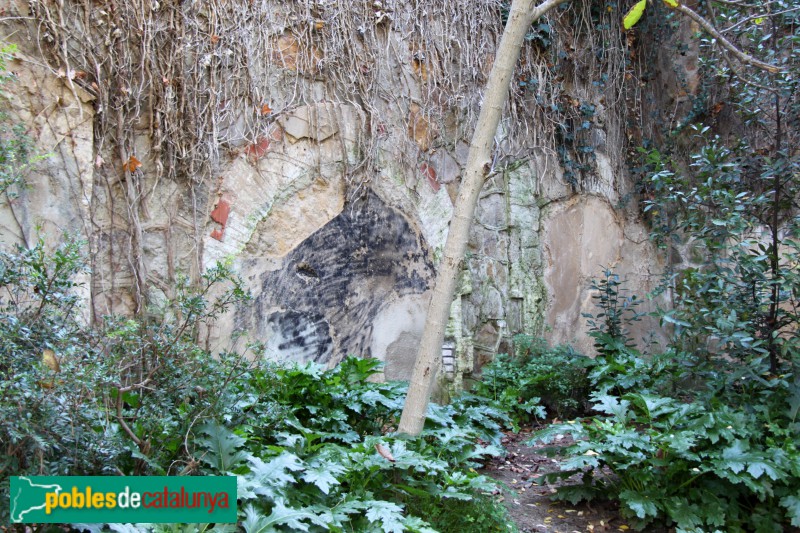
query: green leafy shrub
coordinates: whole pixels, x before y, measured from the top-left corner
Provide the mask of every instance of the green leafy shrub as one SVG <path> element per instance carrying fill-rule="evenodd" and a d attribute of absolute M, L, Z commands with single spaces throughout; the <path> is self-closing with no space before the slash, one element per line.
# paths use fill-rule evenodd
<path fill-rule="evenodd" d="M 109 366 L 104 385 L 108 395 L 106 407 L 113 415 L 128 443 L 127 459 L 119 458 L 119 468 L 126 473 L 167 475 L 179 473 L 184 467 L 186 457 L 185 442 L 194 427 L 223 416 L 239 400 L 234 394 L 233 382 L 246 372 L 249 364 L 240 354 L 224 353 L 215 356 L 198 346 L 196 339 L 200 326 L 217 318 L 235 302 L 245 302 L 249 297 L 227 263 L 221 263 L 203 273 L 199 285 L 191 286 L 186 279 L 178 279 L 175 299 L 141 318 L 107 317 L 97 333 L 97 349 Z M 210 298 L 212 289 L 220 294 Z"/>
<path fill-rule="evenodd" d="M 602 356 L 614 356 L 617 352 L 633 346 L 633 342 L 626 327 L 639 320 L 641 316 L 635 309 L 640 303 L 635 295 L 625 296 L 627 290 L 624 286 L 625 282 L 609 269 L 603 269 L 603 278 L 591 280 L 591 287 L 594 291 L 592 297 L 600 311 L 595 315 L 584 314 L 590 327 L 590 334 L 595 340 L 595 347 Z"/>
<path fill-rule="evenodd" d="M 91 336 L 78 320 L 75 276 L 86 269 L 79 242 L 67 239 L 52 252 L 47 252 L 42 238 L 31 248 L 17 247 L 15 251 L 0 251 L 0 394 L 0 499 L 8 497 L 8 476 L 28 474 L 53 475 L 114 473 L 115 460 L 123 445 L 110 424 L 103 406 L 103 390 L 97 385 L 109 370 L 104 360 L 95 357 L 91 348 Z M 0 520 L 7 519 L 7 506 L 0 506 Z"/>
<path fill-rule="evenodd" d="M 570 434 L 576 439 L 573 445 L 552 450 L 568 456 L 560 472 L 548 475 L 549 480 L 579 476 L 582 483 L 561 488 L 557 496 L 575 503 L 583 499 L 612 498 L 620 500 L 622 515 L 644 527 L 663 516 L 681 531 L 780 531 L 785 523 L 800 524 L 800 508 L 797 496 L 800 485 L 800 455 L 795 438 L 777 423 L 764 428 L 760 417 L 718 404 L 686 403 L 667 397 L 634 393 L 621 396 L 599 395 L 595 397 L 595 409 L 604 415 L 587 421 L 552 426 L 537 434 L 536 439 L 548 442 L 557 434 Z"/>
<path fill-rule="evenodd" d="M 18 246 L 12 251 L 0 251 L 0 434 L 0 497 L 8 491 L 8 475 L 78 475 L 152 473 L 178 473 L 185 462 L 184 440 L 191 427 L 219 417 L 231 398 L 223 392 L 246 362 L 240 357 L 223 354 L 216 359 L 193 342 L 192 331 L 200 321 L 218 315 L 233 299 L 242 297 L 237 285 L 210 303 L 188 287 L 178 291 L 178 299 L 170 304 L 178 310 L 158 322 L 108 317 L 100 328 L 90 328 L 80 315 L 77 276 L 86 270 L 81 242 L 66 238 L 53 251 L 48 251 L 41 236 L 32 248 Z M 224 282 L 232 277 L 224 265 L 205 273 L 206 289 Z"/>
<path fill-rule="evenodd" d="M 699 377 L 696 367 L 688 354 L 678 353 L 673 349 L 651 355 L 644 355 L 636 346 L 627 328 L 642 318 L 636 309 L 640 302 L 635 295 L 626 295 L 625 281 L 608 269 L 603 269 L 603 278 L 592 280 L 591 286 L 595 291 L 592 297 L 599 311 L 597 314 L 583 313 L 590 328 L 589 335 L 595 339 L 595 345 L 598 355 L 589 366 L 588 377 L 592 390 L 603 394 L 610 393 L 620 395 L 630 392 L 660 393 L 675 392 L 680 387 L 692 387 L 691 377 Z"/>
<path fill-rule="evenodd" d="M 800 455 L 795 437 L 800 429 L 800 382 L 790 373 L 771 376 L 766 358 L 757 354 L 736 358 L 685 353 L 681 338 L 666 352 L 646 357 L 633 347 L 622 326 L 621 314 L 607 309 L 617 301 L 621 283 L 608 284 L 601 282 L 594 285 L 603 289 L 597 300 L 603 322 L 590 322 L 599 354 L 589 374 L 597 417 L 552 426 L 536 435 L 536 440 L 549 441 L 556 435 L 571 434 L 575 443 L 549 451 L 567 457 L 559 472 L 546 476 L 551 481 L 560 478 L 580 478 L 579 484 L 559 487 L 558 497 L 573 502 L 598 498 L 619 499 L 622 513 L 643 529 L 658 519 L 676 525 L 679 531 L 781 531 L 786 524 L 799 525 Z"/>
<path fill-rule="evenodd" d="M 696 265 L 674 275 L 675 308 L 662 313 L 663 320 L 677 328 L 673 345 L 688 353 L 697 353 L 711 365 L 750 364 L 760 360 L 766 370 L 778 375 L 781 366 L 798 358 L 798 342 L 795 334 L 800 278 L 796 266 L 800 251 L 800 220 L 793 205 L 800 190 L 798 157 L 779 152 L 773 157 L 753 155 L 754 149 L 744 139 L 731 147 L 710 134 L 706 128 L 698 128 L 696 136 L 703 144 L 686 174 L 663 168 L 652 177 L 653 188 L 659 196 L 659 211 L 672 214 L 659 225 L 657 235 L 664 246 L 674 239 L 683 239 L 704 253 Z"/>
<path fill-rule="evenodd" d="M 543 339 L 526 335 L 517 335 L 514 339 L 516 351 L 515 355 L 500 354 L 482 370 L 482 379 L 473 388 L 474 393 L 491 399 L 496 407 L 508 413 L 516 430 L 520 424 L 550 416 L 561 418 L 573 417 L 582 412 L 588 397 L 589 385 L 586 374 L 591 362 L 587 357 L 577 353 L 570 347 L 550 348 Z"/>
<path fill-rule="evenodd" d="M 725 103 L 745 126 L 739 135 L 722 138 L 705 125 L 691 126 L 694 136 L 646 153 L 652 175 L 646 186 L 652 199 L 644 203 L 655 242 L 690 266 L 666 274 L 661 292 L 669 291 L 673 305 L 656 313 L 671 338 L 664 353 L 644 355 L 634 346 L 624 328 L 626 320 L 635 318 L 634 298 L 624 296 L 622 283 L 608 271 L 593 285 L 600 313 L 588 317 L 598 356 L 589 376 L 593 386 L 596 416 L 550 428 L 536 437 L 545 440 L 559 434 L 572 434 L 575 442 L 557 450 L 568 457 L 561 472 L 550 477 L 576 477 L 578 484 L 559 489 L 559 496 L 574 501 L 604 497 L 619 500 L 622 512 L 643 527 L 658 521 L 676 525 L 677 531 L 781 531 L 800 526 L 800 486 L 798 448 L 800 399 L 798 315 L 800 288 L 800 219 L 796 205 L 800 189 L 800 159 L 793 149 L 800 137 L 797 121 L 798 56 L 782 53 L 795 45 L 799 36 L 795 17 L 775 16 L 767 26 L 729 6 L 718 15 L 750 41 L 763 43 L 751 50 L 781 64 L 781 71 L 757 86 L 738 79 L 729 86 L 726 81 L 733 71 L 714 58 L 706 61 L 728 90 Z M 688 145 L 694 153 L 681 162 Z"/>
<path fill-rule="evenodd" d="M 558 497 L 573 502 L 603 498 L 619 499 L 622 513 L 641 528 L 660 520 L 676 525 L 679 531 L 776 531 L 800 523 L 798 501 L 800 458 L 796 439 L 800 406 L 800 383 L 791 372 L 772 376 L 766 356 L 757 352 L 737 358 L 686 353 L 681 338 L 666 352 L 646 358 L 633 347 L 625 333 L 610 334 L 614 327 L 594 322 L 592 332 L 600 353 L 588 376 L 594 388 L 594 408 L 598 416 L 548 428 L 535 438 L 547 442 L 555 435 L 571 434 L 575 443 L 549 450 L 567 457 L 559 472 L 546 477 L 550 479 L 578 477 L 581 483 L 559 488 Z M 617 314 L 605 312 L 609 302 L 615 302 L 620 285 L 601 284 L 605 298 L 598 298 L 599 317 L 612 322 Z"/>
<path fill-rule="evenodd" d="M 402 406 L 407 386 L 396 383 L 375 383 L 368 378 L 380 370 L 378 361 L 350 357 L 329 371 L 314 364 L 252 368 L 237 387 L 241 394 L 240 411 L 227 422 L 200 426 L 194 440 L 193 455 L 201 473 L 239 475 L 239 497 L 244 503 L 243 526 L 246 531 L 260 531 L 269 526 L 276 530 L 387 531 L 454 531 L 479 525 L 486 531 L 510 531 L 499 503 L 485 495 L 494 485 L 469 467 L 501 451 L 489 442 L 499 442 L 501 413 L 480 408 L 480 399 L 468 395 L 449 406 L 432 406 L 427 427 L 418 439 L 405 439 L 391 435 Z M 283 413 L 276 421 L 275 412 Z"/>

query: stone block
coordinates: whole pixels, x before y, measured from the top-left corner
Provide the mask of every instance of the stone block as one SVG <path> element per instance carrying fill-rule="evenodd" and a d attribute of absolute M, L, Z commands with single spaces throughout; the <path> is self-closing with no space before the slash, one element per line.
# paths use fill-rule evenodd
<path fill-rule="evenodd" d="M 290 140 L 310 139 L 319 142 L 324 141 L 339 132 L 339 125 L 335 105 L 327 103 L 319 103 L 298 107 L 277 119 L 286 134 L 291 137 Z"/>

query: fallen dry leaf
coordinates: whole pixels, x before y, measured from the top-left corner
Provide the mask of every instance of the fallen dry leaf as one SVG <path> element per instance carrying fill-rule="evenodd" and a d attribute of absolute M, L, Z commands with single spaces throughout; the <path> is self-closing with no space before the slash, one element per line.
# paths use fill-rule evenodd
<path fill-rule="evenodd" d="M 127 171 L 131 173 L 135 172 L 138 168 L 142 166 L 142 163 L 132 154 L 127 161 L 123 165 L 123 171 Z"/>
<path fill-rule="evenodd" d="M 375 446 L 376 451 L 384 458 L 389 461 L 393 463 L 395 462 L 395 459 L 391 453 L 386 447 L 379 443 L 378 442 Z"/>

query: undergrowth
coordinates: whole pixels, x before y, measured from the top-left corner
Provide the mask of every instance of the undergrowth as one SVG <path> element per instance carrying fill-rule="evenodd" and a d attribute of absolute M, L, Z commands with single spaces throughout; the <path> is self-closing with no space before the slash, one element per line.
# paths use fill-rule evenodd
<path fill-rule="evenodd" d="M 512 531 L 501 504 L 493 498 L 494 483 L 475 472 L 488 457 L 500 454 L 500 429 L 509 420 L 502 411 L 484 406 L 482 398 L 466 394 L 447 406 L 432 405 L 424 432 L 417 438 L 402 438 L 393 434 L 406 393 L 406 384 L 373 382 L 370 378 L 381 370 L 378 360 L 349 357 L 332 370 L 311 364 L 278 365 L 266 362 L 259 346 L 251 346 L 250 360 L 237 353 L 210 354 L 193 341 L 201 323 L 214 319 L 234 302 L 245 301 L 248 297 L 226 264 L 207 271 L 200 287 L 181 286 L 177 299 L 146 318 L 105 317 L 102 327 L 87 327 L 73 310 L 79 303 L 75 276 L 85 268 L 80 243 L 67 240 L 57 250 L 48 251 L 42 238 L 33 248 L 0 253 L 0 436 L 0 500 L 8 501 L 9 475 L 237 475 L 240 525 L 246 532 L 287 531 Z M 139 530 L 168 531 L 180 526 L 137 526 Z M 207 297 L 212 286 L 224 287 L 217 299 Z M 8 521 L 7 508 L 2 505 L 0 520 Z M 207 530 L 209 524 L 185 526 Z M 80 525 L 93 531 L 102 527 Z"/>
<path fill-rule="evenodd" d="M 482 369 L 482 379 L 473 386 L 473 393 L 489 398 L 492 405 L 508 414 L 513 429 L 519 430 L 520 426 L 549 418 L 571 418 L 584 412 L 589 391 L 587 372 L 593 361 L 568 346 L 549 347 L 543 339 L 527 335 L 516 335 L 514 339 L 514 355 L 499 354 Z"/>
<path fill-rule="evenodd" d="M 678 266 L 666 272 L 658 292 L 670 297 L 669 305 L 652 313 L 660 320 L 665 346 L 639 349 L 626 328 L 640 316 L 635 311 L 638 299 L 625 293 L 624 281 L 608 270 L 592 285 L 598 310 L 589 323 L 597 354 L 590 372 L 592 415 L 550 427 L 535 435 L 537 441 L 553 442 L 552 452 L 565 456 L 561 471 L 544 477 L 549 481 L 567 477 L 576 482 L 560 487 L 558 497 L 573 502 L 606 498 L 619 501 L 621 513 L 641 530 L 663 525 L 681 532 L 777 532 L 800 527 L 800 338 L 800 269 L 800 219 L 797 200 L 800 195 L 800 159 L 795 148 L 800 137 L 797 119 L 800 27 L 793 3 L 778 0 L 759 3 L 757 16 L 742 4 L 719 2 L 711 13 L 737 42 L 759 43 L 747 49 L 757 57 L 780 65 L 780 70 L 751 83 L 730 63 L 711 53 L 715 39 L 700 39 L 704 84 L 718 92 L 715 108 L 730 108 L 729 124 L 745 125 L 732 136 L 718 120 L 701 112 L 683 125 L 655 149 L 644 150 L 648 197 L 642 209 L 652 230 L 652 241 Z M 568 434 L 575 439 L 567 446 L 556 436 Z"/>
<path fill-rule="evenodd" d="M 776 371 L 765 344 L 747 320 L 739 321 L 726 351 L 718 351 L 723 334 L 708 326 L 705 337 L 717 347 L 700 354 L 681 351 L 686 336 L 699 337 L 685 308 L 657 312 L 671 324 L 682 318 L 669 349 L 654 355 L 645 355 L 635 348 L 624 327 L 637 313 L 618 313 L 622 283 L 607 271 L 604 278 L 593 286 L 600 289 L 595 297 L 601 311 L 590 323 L 598 354 L 588 375 L 593 391 L 590 397 L 595 415 L 549 426 L 535 435 L 534 441 L 549 442 L 566 434 L 573 437 L 571 445 L 556 444 L 547 451 L 566 458 L 559 471 L 542 477 L 544 482 L 578 478 L 578 484 L 561 482 L 556 497 L 575 503 L 583 500 L 618 499 L 622 515 L 642 531 L 656 523 L 675 526 L 677 532 L 772 532 L 800 526 L 800 451 L 796 437 L 800 431 L 800 380 L 797 376 L 793 332 L 779 340 L 785 348 Z M 704 308 L 703 322 L 728 331 L 736 309 L 729 306 Z M 703 285 L 714 294 L 736 280 L 721 278 L 718 272 L 708 271 Z M 785 248 L 787 255 L 796 254 L 792 240 Z"/>
<path fill-rule="evenodd" d="M 598 311 L 587 317 L 596 352 L 594 362 L 587 366 L 592 415 L 553 425 L 535 434 L 534 441 L 555 443 L 548 452 L 565 457 L 560 471 L 542 477 L 543 482 L 559 482 L 557 497 L 574 503 L 608 498 L 619 502 L 621 514 L 642 531 L 656 525 L 674 527 L 677 532 L 775 532 L 800 527 L 800 375 L 799 296 L 800 219 L 795 202 L 800 190 L 798 157 L 778 149 L 769 156 L 756 152 L 746 139 L 730 145 L 701 127 L 694 128 L 700 147 L 685 170 L 659 153 L 651 151 L 652 187 L 661 197 L 646 204 L 646 210 L 659 212 L 653 240 L 661 246 L 695 250 L 693 265 L 665 276 L 659 291 L 673 294 L 672 304 L 651 314 L 661 321 L 667 345 L 650 354 L 639 349 L 628 331 L 641 317 L 636 296 L 627 294 L 624 280 L 607 269 L 591 285 Z M 519 393 L 549 374 L 501 358 L 480 387 L 513 411 L 521 406 L 503 395 L 528 399 Z M 571 435 L 570 445 L 561 444 L 562 435 Z"/>

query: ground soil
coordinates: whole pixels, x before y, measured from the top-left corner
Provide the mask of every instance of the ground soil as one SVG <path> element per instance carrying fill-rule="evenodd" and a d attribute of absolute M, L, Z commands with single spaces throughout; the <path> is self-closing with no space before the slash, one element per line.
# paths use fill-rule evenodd
<path fill-rule="evenodd" d="M 543 474 L 559 470 L 558 459 L 549 457 L 542 453 L 543 445 L 529 445 L 525 443 L 531 439 L 531 429 L 524 429 L 518 433 L 507 433 L 503 439 L 503 444 L 507 451 L 507 456 L 495 458 L 488 462 L 482 473 L 498 481 L 503 492 L 502 498 L 521 533 L 544 532 L 552 533 L 599 532 L 634 532 L 633 527 L 620 516 L 618 506 L 613 502 L 596 502 L 589 504 L 572 505 L 568 503 L 556 502 L 551 499 L 559 484 L 576 483 L 576 480 L 564 480 L 552 485 L 541 484 Z M 654 533 L 667 533 L 668 529 L 648 526 L 647 531 Z M 569 437 L 565 435 L 560 443 L 569 444 Z M 559 445 L 558 440 L 546 446 Z"/>

